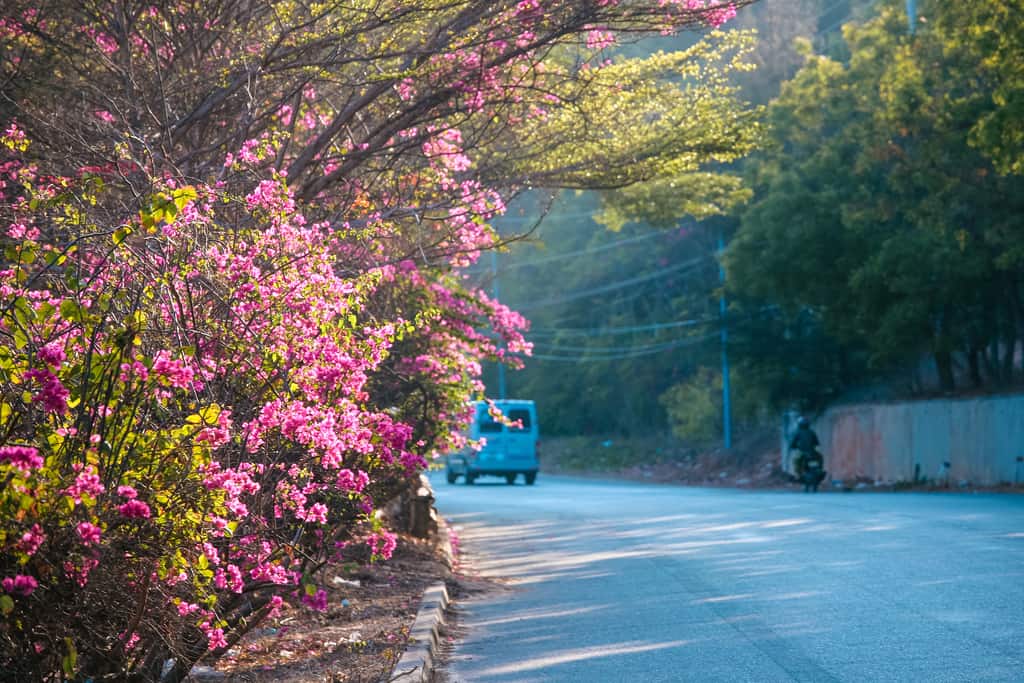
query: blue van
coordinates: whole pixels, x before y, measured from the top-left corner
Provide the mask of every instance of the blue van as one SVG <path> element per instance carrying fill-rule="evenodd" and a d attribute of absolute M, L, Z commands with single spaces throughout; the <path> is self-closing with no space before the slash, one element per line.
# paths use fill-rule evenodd
<path fill-rule="evenodd" d="M 518 475 L 522 474 L 526 485 L 534 485 L 539 467 L 538 454 L 538 427 L 534 401 L 509 399 L 493 401 L 495 405 L 508 420 L 520 425 L 512 428 L 493 419 L 489 413 L 487 401 L 476 402 L 476 413 L 467 436 L 474 441 L 483 439 L 487 442 L 478 452 L 468 447 L 446 457 L 446 478 L 448 483 L 454 484 L 459 476 L 463 476 L 466 484 L 473 484 L 479 476 L 503 476 L 508 484 L 513 484 Z"/>

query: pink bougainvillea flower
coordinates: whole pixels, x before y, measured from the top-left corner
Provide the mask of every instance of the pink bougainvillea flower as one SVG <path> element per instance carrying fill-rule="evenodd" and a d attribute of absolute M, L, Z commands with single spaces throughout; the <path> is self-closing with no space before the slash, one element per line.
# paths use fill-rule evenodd
<path fill-rule="evenodd" d="M 39 524 L 33 524 L 32 528 L 22 536 L 18 544 L 18 549 L 30 556 L 35 554 L 46 539 L 46 536 Z"/>
<path fill-rule="evenodd" d="M 24 471 L 36 470 L 42 467 L 44 463 L 43 458 L 38 455 L 38 451 L 35 447 L 10 445 L 11 446 L 0 446 L 0 463 L 8 463 Z"/>
<path fill-rule="evenodd" d="M 62 345 L 57 342 L 52 342 L 42 347 L 38 352 L 38 358 L 48 365 L 55 367 L 60 366 L 66 359 L 66 354 Z"/>
<path fill-rule="evenodd" d="M 29 596 L 38 586 L 38 581 L 32 576 L 18 574 L 13 577 L 5 577 L 2 581 L 2 585 L 4 592 L 14 595 Z"/>
<path fill-rule="evenodd" d="M 145 502 L 133 499 L 119 506 L 118 509 L 121 515 L 127 518 L 141 518 L 146 519 L 150 518 L 151 514 L 150 508 Z"/>
<path fill-rule="evenodd" d="M 48 370 L 31 369 L 25 372 L 24 377 L 29 380 L 34 380 L 40 383 L 41 389 L 33 398 L 34 402 L 42 403 L 45 410 L 64 415 L 68 410 L 67 400 L 70 395 L 69 391 L 53 373 Z"/>
<path fill-rule="evenodd" d="M 315 503 L 307 510 L 306 517 L 306 522 L 318 522 L 321 524 L 327 524 L 327 516 L 328 508 L 322 503 Z"/>
<path fill-rule="evenodd" d="M 99 527 L 88 522 L 81 522 L 76 527 L 76 531 L 82 542 L 86 545 L 94 544 L 99 542 L 101 537 L 101 530 Z"/>
<path fill-rule="evenodd" d="M 316 591 L 315 595 L 311 596 L 304 594 L 301 599 L 302 603 L 317 611 L 326 611 L 328 606 L 327 593 L 321 589 Z"/>
<path fill-rule="evenodd" d="M 390 559 L 397 545 L 397 536 L 390 532 L 382 531 L 372 535 L 367 539 L 374 555 L 384 559 Z"/>
<path fill-rule="evenodd" d="M 219 628 L 209 630 L 207 633 L 208 643 L 208 649 L 212 651 L 220 648 L 224 648 L 228 647 L 228 643 L 224 635 L 223 629 Z"/>
<path fill-rule="evenodd" d="M 84 466 L 77 464 L 73 467 L 78 473 L 75 480 L 68 488 L 64 490 L 65 495 L 69 496 L 78 504 L 83 502 L 82 496 L 97 497 L 106 490 L 94 466 L 90 465 Z"/>
<path fill-rule="evenodd" d="M 117 494 L 122 497 L 129 499 L 133 499 L 137 498 L 138 494 L 136 489 L 131 486 L 126 485 L 122 485 L 117 487 Z"/>

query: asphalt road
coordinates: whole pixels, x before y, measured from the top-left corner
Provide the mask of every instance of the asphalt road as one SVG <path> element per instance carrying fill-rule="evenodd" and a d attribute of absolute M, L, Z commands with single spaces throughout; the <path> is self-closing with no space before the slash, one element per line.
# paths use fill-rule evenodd
<path fill-rule="evenodd" d="M 1024 496 L 985 494 L 918 494 L 758 492 L 580 480 L 541 476 L 534 488 L 485 479 L 473 486 L 449 485 L 435 477 L 438 507 L 460 535 L 466 571 L 501 580 L 505 586 L 457 602 L 460 636 L 445 668 L 449 681 L 592 681 L 596 683 L 675 681 L 922 681 L 1024 681 Z"/>

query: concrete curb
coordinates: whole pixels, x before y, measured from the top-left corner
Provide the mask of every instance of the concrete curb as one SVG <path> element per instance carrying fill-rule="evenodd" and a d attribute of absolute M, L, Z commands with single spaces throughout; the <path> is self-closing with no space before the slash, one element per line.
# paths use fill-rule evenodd
<path fill-rule="evenodd" d="M 409 641 L 406 649 L 388 677 L 384 680 L 391 682 L 412 683 L 428 683 L 432 680 L 437 657 L 442 641 L 442 630 L 445 624 L 446 612 L 450 603 L 450 598 L 445 584 L 441 582 L 430 586 L 425 590 L 422 601 L 409 634 Z M 443 518 L 435 511 L 438 543 L 443 554 L 445 563 L 449 570 L 453 571 L 457 563 L 455 557 L 448 527 Z"/>
<path fill-rule="evenodd" d="M 454 572 L 458 564 L 447 523 L 440 515 L 438 515 L 437 524 L 437 530 L 439 546 L 444 556 L 445 562 L 449 570 Z"/>
<path fill-rule="evenodd" d="M 393 669 L 387 681 L 428 683 L 433 676 L 436 657 L 442 642 L 441 630 L 445 623 L 445 612 L 450 602 L 445 583 L 437 583 L 427 588 L 409 635 L 409 645 Z"/>

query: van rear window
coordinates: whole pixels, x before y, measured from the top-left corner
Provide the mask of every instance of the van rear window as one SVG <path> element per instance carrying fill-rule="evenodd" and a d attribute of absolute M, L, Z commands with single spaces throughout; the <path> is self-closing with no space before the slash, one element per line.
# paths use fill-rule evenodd
<path fill-rule="evenodd" d="M 502 431 L 502 427 L 501 423 L 497 422 L 492 418 L 487 410 L 483 409 L 478 413 L 479 431 L 482 433 L 499 433 Z"/>
<path fill-rule="evenodd" d="M 507 416 L 512 423 L 521 421 L 521 427 L 517 428 L 509 428 L 513 431 L 525 431 L 531 429 L 531 416 L 529 410 L 521 409 L 512 409 L 508 411 Z"/>

